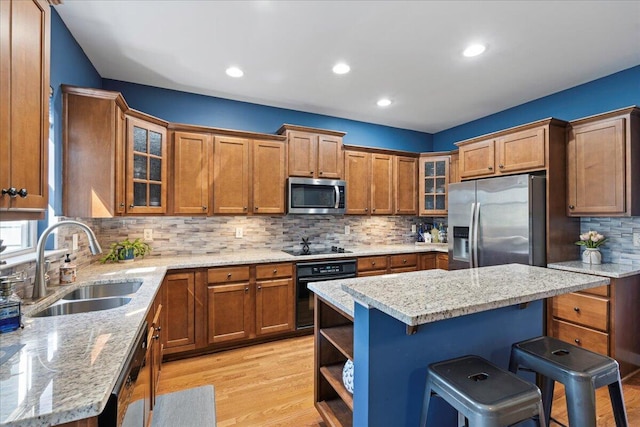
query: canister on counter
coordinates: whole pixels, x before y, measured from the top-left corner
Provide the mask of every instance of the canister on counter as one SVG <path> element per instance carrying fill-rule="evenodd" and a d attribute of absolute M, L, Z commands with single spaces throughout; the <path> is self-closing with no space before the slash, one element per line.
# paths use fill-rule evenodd
<path fill-rule="evenodd" d="M 76 265 L 71 263 L 70 254 L 66 254 L 66 258 L 60 268 L 60 284 L 68 284 L 72 283 L 76 281 Z"/>

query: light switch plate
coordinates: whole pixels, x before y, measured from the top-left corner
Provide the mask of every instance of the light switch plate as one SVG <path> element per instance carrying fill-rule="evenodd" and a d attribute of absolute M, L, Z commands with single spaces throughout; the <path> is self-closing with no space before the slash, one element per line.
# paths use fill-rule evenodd
<path fill-rule="evenodd" d="M 414 224 L 412 224 L 411 227 L 411 232 L 414 233 L 418 230 L 416 230 L 416 225 Z"/>
<path fill-rule="evenodd" d="M 148 241 L 153 241 L 153 229 L 144 229 L 143 232 L 143 240 Z"/>
<path fill-rule="evenodd" d="M 243 228 L 241 227 L 237 227 L 235 230 L 235 237 L 238 238 L 242 238 L 243 236 Z"/>
<path fill-rule="evenodd" d="M 634 232 L 633 235 L 633 246 L 638 247 L 640 247 L 640 232 Z"/>
<path fill-rule="evenodd" d="M 76 233 L 72 235 L 72 249 L 73 251 L 77 251 L 79 246 L 78 241 L 78 234 Z"/>
<path fill-rule="evenodd" d="M 345 225 L 344 232 L 345 235 L 349 235 L 350 233 L 350 227 L 349 225 Z"/>

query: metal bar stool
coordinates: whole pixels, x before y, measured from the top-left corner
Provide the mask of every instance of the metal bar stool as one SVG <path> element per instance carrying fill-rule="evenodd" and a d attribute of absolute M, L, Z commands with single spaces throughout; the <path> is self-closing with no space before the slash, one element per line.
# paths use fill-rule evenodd
<path fill-rule="evenodd" d="M 617 427 L 628 427 L 628 421 L 623 399 L 618 362 L 611 358 L 576 346 L 551 337 L 542 336 L 513 344 L 512 347 L 509 370 L 515 374 L 519 369 L 527 369 L 542 375 L 542 394 L 545 420 L 549 424 L 555 380 L 562 383 L 565 388 L 569 425 L 573 427 L 596 427 L 595 390 L 607 384 Z"/>
<path fill-rule="evenodd" d="M 500 369 L 483 358 L 471 355 L 431 364 L 428 369 L 420 426 L 426 427 L 429 405 L 432 394 L 437 394 L 466 417 L 468 424 L 474 427 L 503 427 L 538 416 L 538 426 L 546 427 L 541 399 L 540 390 L 533 384 L 519 378 L 510 372 Z"/>

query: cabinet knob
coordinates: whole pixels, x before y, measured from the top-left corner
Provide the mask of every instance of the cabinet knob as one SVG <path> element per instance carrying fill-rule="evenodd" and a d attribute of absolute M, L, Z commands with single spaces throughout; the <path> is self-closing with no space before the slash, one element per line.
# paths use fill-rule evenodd
<path fill-rule="evenodd" d="M 577 337 L 574 341 L 575 343 L 579 345 L 581 342 L 582 341 L 578 338 Z"/>
<path fill-rule="evenodd" d="M 245 293 L 248 293 L 249 291 L 249 287 L 245 287 Z"/>
<path fill-rule="evenodd" d="M 364 211 L 367 212 L 368 212 L 368 208 L 365 208 Z"/>
<path fill-rule="evenodd" d="M 257 287 L 257 290 L 261 290 L 262 288 L 259 284 Z"/>
<path fill-rule="evenodd" d="M 227 276 L 227 278 L 231 278 L 232 274 L 233 273 L 228 273 Z"/>
<path fill-rule="evenodd" d="M 255 209 L 253 210 L 258 211 L 259 207 L 258 208 L 257 206 L 253 208 Z"/>
<path fill-rule="evenodd" d="M 244 212 L 245 211 L 248 209 L 245 205 L 243 208 Z"/>
<path fill-rule="evenodd" d="M 323 175 L 323 171 L 321 171 L 320 170 L 319 175 Z"/>
<path fill-rule="evenodd" d="M 17 193 L 21 198 L 26 198 L 28 194 L 27 190 L 25 188 L 21 188 Z"/>
<path fill-rule="evenodd" d="M 493 170 L 493 168 L 494 167 L 490 166 L 489 165 L 488 170 Z"/>
<path fill-rule="evenodd" d="M 405 259 L 403 259 L 403 263 L 405 263 L 406 265 L 407 260 Z"/>
<path fill-rule="evenodd" d="M 273 274 L 277 274 L 277 269 L 274 269 L 273 272 Z"/>
<path fill-rule="evenodd" d="M 161 337 L 159 335 L 155 335 L 154 334 L 153 339 L 157 340 Z"/>
<path fill-rule="evenodd" d="M 313 171 L 310 171 L 309 174 L 312 175 L 313 175 Z"/>
<path fill-rule="evenodd" d="M 12 198 L 16 197 L 18 193 L 16 188 L 12 187 L 8 189 L 3 188 L 2 191 L 2 195 L 4 196 L 5 194 L 10 196 Z"/>
<path fill-rule="evenodd" d="M 154 329 L 158 332 L 159 332 L 163 329 L 159 326 Z"/>
<path fill-rule="evenodd" d="M 125 203 L 124 202 L 120 202 L 120 207 L 124 208 L 125 207 Z"/>
<path fill-rule="evenodd" d="M 207 210 L 207 206 L 202 206 L 202 210 L 205 211 Z"/>
<path fill-rule="evenodd" d="M 503 164 L 499 164 L 499 168 L 502 169 L 504 168 L 504 165 Z"/>
<path fill-rule="evenodd" d="M 375 212 L 376 210 L 376 208 L 374 208 L 373 207 L 372 212 Z"/>
<path fill-rule="evenodd" d="M 575 307 L 573 308 L 576 313 L 579 313 L 580 312 L 580 308 L 579 307 Z"/>
<path fill-rule="evenodd" d="M 569 205 L 569 207 L 568 205 L 569 209 L 573 210 L 575 207 L 574 205 Z"/>
<path fill-rule="evenodd" d="M 134 208 L 134 204 L 130 204 L 129 206 L 132 210 Z"/>
<path fill-rule="evenodd" d="M 372 265 L 375 266 L 376 264 L 376 262 L 374 261 L 372 261 Z"/>

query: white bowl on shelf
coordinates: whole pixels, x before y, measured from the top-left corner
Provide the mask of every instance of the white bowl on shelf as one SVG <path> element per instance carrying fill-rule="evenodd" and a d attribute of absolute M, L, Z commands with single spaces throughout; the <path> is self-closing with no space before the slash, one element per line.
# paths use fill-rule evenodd
<path fill-rule="evenodd" d="M 354 384 L 353 374 L 354 372 L 354 366 L 352 360 L 347 359 L 343 368 L 342 377 L 344 386 L 349 393 L 353 394 Z"/>

